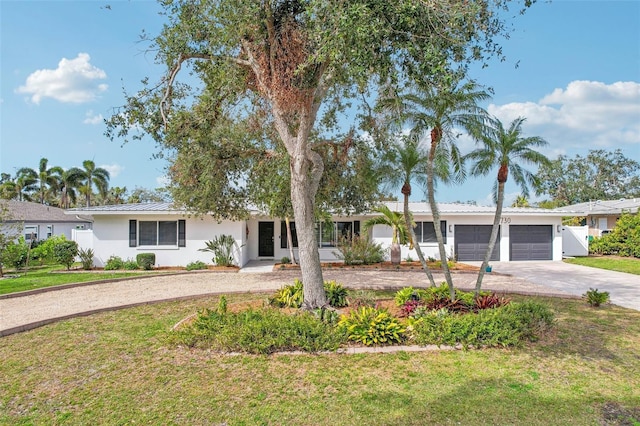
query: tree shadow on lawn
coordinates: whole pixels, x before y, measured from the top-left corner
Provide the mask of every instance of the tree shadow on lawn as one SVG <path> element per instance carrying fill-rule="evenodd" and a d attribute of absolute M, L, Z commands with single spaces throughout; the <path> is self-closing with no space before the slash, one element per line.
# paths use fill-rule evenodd
<path fill-rule="evenodd" d="M 432 421 L 439 424 L 445 423 L 502 424 L 534 425 L 547 424 L 589 424 L 612 425 L 637 425 L 640 420 L 640 408 L 616 401 L 603 401 L 601 395 L 589 391 L 576 390 L 574 384 L 568 384 L 564 389 L 556 387 L 550 389 L 543 372 L 539 373 L 529 371 L 518 377 L 508 377 L 504 376 L 493 379 L 475 379 L 462 382 L 449 392 L 441 395 L 428 407 L 423 408 L 427 417 L 432 417 Z"/>

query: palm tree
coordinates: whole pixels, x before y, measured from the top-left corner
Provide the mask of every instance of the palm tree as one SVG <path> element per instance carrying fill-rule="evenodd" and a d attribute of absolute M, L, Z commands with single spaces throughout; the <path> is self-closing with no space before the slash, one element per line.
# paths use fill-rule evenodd
<path fill-rule="evenodd" d="M 512 203 L 511 207 L 530 207 L 530 204 L 526 196 L 522 194 L 521 194 L 516 197 L 516 200 Z"/>
<path fill-rule="evenodd" d="M 522 137 L 522 125 L 526 118 L 519 117 L 512 122 L 507 130 L 498 119 L 490 119 L 487 125 L 479 126 L 472 132 L 473 136 L 484 145 L 465 156 L 475 162 L 470 170 L 473 176 L 487 175 L 493 168 L 498 167 L 497 179 L 494 185 L 494 199 L 496 203 L 496 208 L 492 230 L 486 253 L 478 275 L 475 290 L 477 294 L 480 290 L 484 274 L 496 242 L 501 218 L 506 184 L 510 170 L 514 180 L 520 187 L 525 198 L 529 195 L 528 184 L 534 185 L 536 181 L 535 175 L 521 167 L 520 162 L 536 166 L 548 164 L 549 160 L 545 156 L 534 149 L 548 145 L 546 141 L 540 137 Z"/>
<path fill-rule="evenodd" d="M 401 191 L 404 197 L 404 216 L 406 229 L 408 230 L 410 243 L 414 248 L 424 270 L 429 280 L 431 286 L 435 286 L 435 281 L 422 252 L 419 242 L 417 242 L 413 224 L 412 214 L 409 208 L 409 199 L 412 193 L 412 180 L 423 180 L 424 174 L 417 171 L 423 171 L 426 166 L 426 156 L 419 146 L 418 140 L 414 138 L 404 137 L 402 142 L 396 143 L 392 149 L 390 161 L 393 171 L 387 175 L 387 180 L 393 185 L 402 184 Z"/>
<path fill-rule="evenodd" d="M 61 175 L 59 187 L 60 193 L 60 207 L 65 209 L 69 208 L 71 204 L 75 204 L 77 198 L 76 189 L 78 189 L 81 184 L 84 174 L 82 169 L 75 167 L 64 171 Z"/>
<path fill-rule="evenodd" d="M 377 225 L 386 225 L 392 228 L 391 261 L 393 265 L 399 265 L 401 260 L 401 251 L 400 244 L 405 244 L 408 242 L 407 229 L 405 224 L 404 217 L 401 213 L 390 210 L 386 205 L 381 205 L 372 210 L 382 214 L 382 216 L 377 216 L 364 222 L 363 226 L 365 230 Z"/>
<path fill-rule="evenodd" d="M 96 167 L 94 161 L 90 160 L 85 160 L 83 163 L 84 170 L 82 170 L 82 184 L 80 188 L 80 192 L 85 195 L 87 208 L 91 206 L 91 196 L 93 192 L 93 186 L 95 185 L 99 193 L 105 198 L 108 188 L 108 183 L 110 176 L 109 172 L 103 168 Z"/>
<path fill-rule="evenodd" d="M 38 179 L 39 183 L 39 187 L 37 191 L 40 203 L 44 205 L 48 197 L 52 196 L 57 191 L 60 184 L 60 179 L 63 172 L 63 168 L 56 166 L 47 169 L 48 162 L 48 158 L 41 158 L 39 165 Z"/>
<path fill-rule="evenodd" d="M 37 190 L 37 186 L 38 176 L 34 169 L 29 168 L 25 167 L 20 169 L 16 173 L 16 177 L 14 181 L 14 187 L 15 193 L 19 201 L 32 201 L 32 193 Z"/>
<path fill-rule="evenodd" d="M 440 215 L 435 197 L 435 178 L 446 183 L 464 180 L 465 171 L 463 165 L 463 157 L 455 143 L 456 129 L 461 128 L 468 130 L 476 123 L 486 116 L 486 111 L 477 105 L 490 97 L 488 93 L 482 89 L 474 82 L 470 81 L 461 85 L 457 82 L 440 85 L 432 85 L 419 91 L 418 93 L 406 95 L 404 101 L 406 112 L 406 120 L 413 125 L 411 132 L 420 137 L 430 137 L 430 145 L 427 157 L 426 168 L 426 183 L 428 200 L 433 218 L 434 231 L 438 242 L 440 257 L 445 278 L 449 288 L 451 298 L 455 300 L 455 291 L 450 271 L 447 262 L 447 256 L 440 224 Z"/>

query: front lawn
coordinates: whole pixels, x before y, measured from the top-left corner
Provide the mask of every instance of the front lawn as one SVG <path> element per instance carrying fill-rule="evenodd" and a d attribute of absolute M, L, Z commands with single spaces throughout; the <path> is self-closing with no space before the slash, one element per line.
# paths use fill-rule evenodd
<path fill-rule="evenodd" d="M 361 354 L 281 355 L 223 355 L 201 348 L 188 348 L 171 343 L 172 326 L 197 310 L 218 305 L 218 298 L 162 303 L 68 320 L 0 339 L 0 424 L 91 424 L 95 423 L 196 424 L 252 425 L 257 424 L 336 425 L 512 424 L 633 425 L 640 421 L 640 362 L 636 352 L 640 338 L 640 312 L 611 305 L 595 309 L 576 299 L 529 298 L 513 296 L 516 301 L 532 300 L 550 305 L 557 319 L 555 332 L 517 349 L 499 349 Z M 259 295 L 228 295 L 229 303 L 264 298 Z"/>
<path fill-rule="evenodd" d="M 58 273 L 66 269 L 61 265 L 53 265 L 44 267 L 31 269 L 28 271 L 21 270 L 16 272 L 12 271 L 6 272 L 4 277 L 0 279 L 0 294 L 6 294 L 65 284 L 86 282 L 110 279 L 123 278 L 152 273 L 155 272 L 134 272 L 128 271 L 94 272 L 88 271 L 84 272 Z"/>
<path fill-rule="evenodd" d="M 591 256 L 587 257 L 579 257 L 563 260 L 568 263 L 616 271 L 640 275 L 640 259 L 634 258 L 626 258 L 610 256 Z"/>

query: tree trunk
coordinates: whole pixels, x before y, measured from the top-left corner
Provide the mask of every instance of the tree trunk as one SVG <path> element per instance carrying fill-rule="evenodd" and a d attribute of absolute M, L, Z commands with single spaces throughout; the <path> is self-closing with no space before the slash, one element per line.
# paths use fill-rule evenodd
<path fill-rule="evenodd" d="M 285 219 L 287 235 L 287 241 L 290 253 L 290 257 L 291 263 L 292 265 L 296 265 L 296 261 L 294 251 L 293 242 L 290 223 L 290 218 L 287 216 Z"/>
<path fill-rule="evenodd" d="M 399 265 L 401 262 L 401 248 L 400 244 L 396 242 L 397 243 L 392 243 L 390 249 L 390 258 L 392 265 Z"/>
<path fill-rule="evenodd" d="M 309 150 L 306 154 L 298 152 L 291 158 L 291 194 L 299 246 L 299 261 L 303 284 L 303 308 L 309 310 L 321 308 L 327 304 L 317 242 L 315 234 L 314 200 L 322 170 L 322 160 L 314 157 L 315 162 L 312 168 L 308 156 L 315 154 Z"/>
<path fill-rule="evenodd" d="M 410 189 L 409 192 L 404 195 L 404 212 L 405 222 L 418 257 L 432 287 L 436 286 L 433 276 L 427 264 L 419 244 L 416 240 L 415 232 L 411 222 L 411 213 L 409 210 L 409 201 Z"/>
<path fill-rule="evenodd" d="M 479 271 L 475 288 L 475 295 L 477 296 L 480 291 L 483 278 L 497 240 L 498 231 L 501 218 L 504 199 L 504 190 L 505 182 L 499 182 L 498 185 L 497 202 L 492 229 L 489 242 L 485 256 Z"/>
<path fill-rule="evenodd" d="M 455 300 L 455 290 L 449 268 L 448 268 L 446 251 L 440 225 L 440 217 L 438 208 L 436 203 L 434 189 L 434 168 L 435 146 L 437 145 L 432 142 L 431 150 L 428 163 L 427 161 L 427 190 L 429 203 L 433 219 L 434 229 L 439 249 L 440 258 L 445 279 L 449 288 L 451 300 Z"/>

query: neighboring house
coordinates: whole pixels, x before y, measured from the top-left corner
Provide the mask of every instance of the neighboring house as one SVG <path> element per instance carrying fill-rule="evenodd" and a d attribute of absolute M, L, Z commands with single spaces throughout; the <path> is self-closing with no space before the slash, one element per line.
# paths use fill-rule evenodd
<path fill-rule="evenodd" d="M 26 202 L 11 200 L 5 200 L 12 219 L 6 222 L 22 222 L 24 225 L 24 236 L 26 241 L 37 240 L 44 240 L 55 235 L 64 235 L 68 240 L 72 239 L 74 230 L 92 229 L 92 218 L 85 216 L 80 216 L 76 214 L 71 215 L 65 214 L 64 210 L 59 208 L 32 202 Z"/>
<path fill-rule="evenodd" d="M 599 200 L 576 204 L 563 207 L 557 210 L 569 211 L 573 213 L 567 215 L 582 217 L 586 217 L 586 224 L 589 229 L 589 235 L 594 236 L 601 236 L 604 231 L 608 231 L 614 228 L 617 221 L 623 213 L 637 213 L 640 206 L 640 199 L 635 198 L 633 199 L 624 199 L 603 201 Z"/>
<path fill-rule="evenodd" d="M 103 266 L 110 256 L 134 259 L 139 252 L 155 252 L 157 266 L 184 266 L 195 261 L 211 262 L 212 254 L 200 251 L 207 241 L 219 235 L 232 235 L 236 242 L 235 263 L 241 267 L 251 260 L 270 259 L 279 260 L 288 254 L 285 221 L 252 211 L 248 220 L 218 222 L 208 216 L 195 216 L 184 210 L 173 208 L 170 203 L 142 203 L 84 208 L 69 210 L 67 214 L 91 214 L 94 220 L 92 238 L 80 246 L 94 249 L 96 266 Z M 529 208 L 505 208 L 498 242 L 493 254 L 493 260 L 562 260 L 561 219 L 567 212 Z M 459 261 L 478 261 L 482 259 L 488 241 L 495 208 L 456 204 L 440 204 L 442 227 L 448 254 L 455 255 Z M 370 213 L 345 217 L 334 217 L 332 223 L 318 223 L 315 227 L 321 261 L 336 261 L 336 241 L 343 235 L 362 233 L 362 223 L 378 213 Z M 426 256 L 439 258 L 430 211 L 426 203 L 411 203 L 418 239 Z M 387 247 L 391 244 L 391 228 L 377 224 L 371 231 L 371 238 Z M 402 256 L 417 259 L 415 251 L 403 246 Z M 297 241 L 294 221 L 292 224 L 294 251 L 297 257 Z M 402 211 L 402 204 L 398 202 L 386 203 L 393 210 Z"/>

